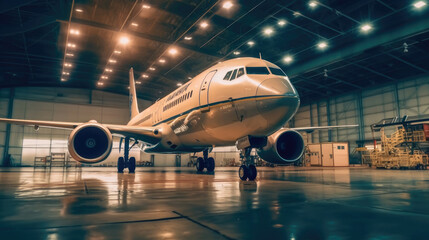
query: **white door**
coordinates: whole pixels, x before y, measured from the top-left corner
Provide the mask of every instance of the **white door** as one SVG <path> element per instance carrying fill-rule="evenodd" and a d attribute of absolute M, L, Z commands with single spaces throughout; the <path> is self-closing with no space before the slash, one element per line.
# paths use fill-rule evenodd
<path fill-rule="evenodd" d="M 323 144 L 325 143 L 322 144 L 322 166 L 334 166 L 333 152 L 332 145 L 333 147 L 332 143 Z"/>
<path fill-rule="evenodd" d="M 334 143 L 333 146 L 334 162 L 334 166 L 349 166 L 349 158 L 348 143 Z"/>
<path fill-rule="evenodd" d="M 217 70 L 213 70 L 215 71 L 212 71 L 207 74 L 202 82 L 200 90 L 200 106 L 203 106 L 208 104 L 209 93 L 209 89 L 210 83 L 213 77 Z"/>
<path fill-rule="evenodd" d="M 310 153 L 310 164 L 313 166 L 321 166 L 322 164 L 321 159 L 321 155 L 320 144 L 308 144 L 308 146 Z"/>

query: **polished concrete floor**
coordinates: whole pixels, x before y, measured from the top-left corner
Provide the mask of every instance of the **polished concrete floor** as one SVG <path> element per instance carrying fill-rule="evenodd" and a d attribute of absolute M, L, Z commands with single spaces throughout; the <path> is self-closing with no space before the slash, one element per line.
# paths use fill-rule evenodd
<path fill-rule="evenodd" d="M 259 168 L 259 176 L 255 182 L 242 182 L 238 180 L 236 168 L 217 168 L 215 174 L 197 174 L 192 168 L 139 168 L 135 174 L 117 174 L 114 168 L 90 168 L 62 170 L 62 168 L 49 170 L 26 168 L 16 168 L 0 169 L 0 239 L 190 239 L 419 239 L 429 239 L 429 171 L 379 170 L 364 168 L 306 168 L 279 167 L 275 168 Z"/>

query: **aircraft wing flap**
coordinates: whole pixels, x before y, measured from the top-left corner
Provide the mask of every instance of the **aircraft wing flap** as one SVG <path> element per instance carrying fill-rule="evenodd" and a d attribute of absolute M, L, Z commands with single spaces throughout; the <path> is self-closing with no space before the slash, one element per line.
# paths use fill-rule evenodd
<path fill-rule="evenodd" d="M 52 128 L 69 129 L 73 129 L 83 123 L 69 122 L 50 121 L 34 120 L 14 119 L 0 118 L 0 122 L 8 123 L 12 124 L 23 125 L 35 126 Z"/>
<path fill-rule="evenodd" d="M 124 136 L 122 137 L 131 137 L 137 140 L 139 140 L 145 142 L 145 143 L 154 144 L 158 143 L 161 139 L 162 135 L 158 128 L 152 127 L 129 126 L 126 125 L 102 124 L 110 130 L 112 134 Z"/>

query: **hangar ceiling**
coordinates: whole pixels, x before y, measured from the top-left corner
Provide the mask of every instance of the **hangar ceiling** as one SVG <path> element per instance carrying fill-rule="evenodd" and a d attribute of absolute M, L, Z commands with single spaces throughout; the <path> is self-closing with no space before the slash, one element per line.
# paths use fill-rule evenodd
<path fill-rule="evenodd" d="M 203 70 L 220 61 L 237 57 L 259 57 L 260 52 L 263 58 L 275 63 L 284 69 L 298 90 L 304 104 L 317 100 L 378 85 L 390 83 L 427 75 L 429 70 L 429 8 L 426 1 L 396 0 L 367 0 L 355 1 L 333 0 L 314 1 L 258 0 L 215 1 L 179 0 L 23 0 L 7 1 L 0 1 L 0 87 L 33 86 L 74 87 L 100 90 L 128 94 L 128 68 L 134 67 L 138 84 L 137 89 L 139 97 L 153 101 L 164 96 Z"/>

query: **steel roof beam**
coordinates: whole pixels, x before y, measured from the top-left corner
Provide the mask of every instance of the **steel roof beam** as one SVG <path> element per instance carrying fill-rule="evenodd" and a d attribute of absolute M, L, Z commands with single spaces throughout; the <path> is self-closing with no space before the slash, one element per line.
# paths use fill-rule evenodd
<path fill-rule="evenodd" d="M 37 0 L 10 0 L 6 1 L 0 1 L 0 13 L 8 12 L 9 11 L 18 8 L 22 6 L 24 6 L 36 1 Z"/>
<path fill-rule="evenodd" d="M 420 67 L 417 66 L 403 59 L 393 55 L 394 54 L 388 53 L 385 54 L 403 63 L 416 69 L 425 73 L 428 73 L 429 71 Z"/>
<path fill-rule="evenodd" d="M 380 45 L 382 45 L 408 36 L 417 34 L 423 32 L 429 31 L 429 18 L 425 18 L 412 24 L 402 26 L 392 31 L 387 31 L 374 37 L 349 46 L 342 49 L 339 49 L 330 53 L 324 54 L 319 57 L 312 60 L 291 68 L 288 72 L 291 77 L 307 72 L 311 71 L 329 64 L 340 61 L 347 58 L 360 54 L 362 52 Z"/>

